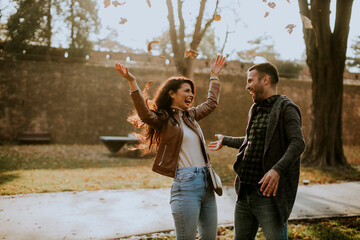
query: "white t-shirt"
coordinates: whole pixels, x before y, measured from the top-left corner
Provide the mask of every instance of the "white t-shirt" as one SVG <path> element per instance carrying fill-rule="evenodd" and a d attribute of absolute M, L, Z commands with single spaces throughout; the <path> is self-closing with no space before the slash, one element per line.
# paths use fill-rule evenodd
<path fill-rule="evenodd" d="M 183 136 L 181 148 L 180 150 L 178 166 L 179 168 L 184 167 L 202 167 L 206 165 L 204 157 L 202 153 L 201 146 L 201 140 L 194 130 L 193 130 L 184 122 L 182 117 L 183 115 L 183 111 L 179 111 L 180 121 L 181 119 L 181 124 L 183 132 Z M 200 127 L 199 129 L 198 127 L 199 131 L 201 131 Z"/>

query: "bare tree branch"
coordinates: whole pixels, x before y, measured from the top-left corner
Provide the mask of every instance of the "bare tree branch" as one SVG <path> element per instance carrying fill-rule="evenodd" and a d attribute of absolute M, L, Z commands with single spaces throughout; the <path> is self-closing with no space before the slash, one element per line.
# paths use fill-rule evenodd
<path fill-rule="evenodd" d="M 174 59 L 176 64 L 175 64 L 178 70 L 180 69 L 182 65 L 181 62 L 179 55 L 179 46 L 178 41 L 175 24 L 174 15 L 174 11 L 173 7 L 172 2 L 171 0 L 167 0 L 168 13 L 168 17 L 170 28 L 169 32 L 172 45 L 172 49 L 174 54 Z"/>
<path fill-rule="evenodd" d="M 225 37 L 222 49 L 221 50 L 220 54 L 223 55 L 223 52 L 226 45 L 229 33 L 230 33 L 228 29 L 229 29 L 229 25 L 227 25 L 227 28 Z"/>
<path fill-rule="evenodd" d="M 183 3 L 183 1 L 182 0 L 178 0 L 178 16 L 180 24 L 179 31 L 179 39 L 180 43 L 179 52 L 179 56 L 184 56 L 185 52 L 185 47 L 186 49 L 185 42 L 185 26 L 182 9 Z"/>
<path fill-rule="evenodd" d="M 201 41 L 201 40 L 205 34 L 205 33 L 214 20 L 213 14 L 211 19 L 209 19 L 205 25 L 203 30 L 201 30 L 201 23 L 202 21 L 205 8 L 206 0 L 202 0 L 200 7 L 199 14 L 195 27 L 194 35 L 193 36 L 193 40 L 190 45 L 192 50 L 193 48 L 195 51 L 198 47 Z M 217 0 L 215 8 L 214 13 L 216 12 L 218 8 L 219 0 Z"/>

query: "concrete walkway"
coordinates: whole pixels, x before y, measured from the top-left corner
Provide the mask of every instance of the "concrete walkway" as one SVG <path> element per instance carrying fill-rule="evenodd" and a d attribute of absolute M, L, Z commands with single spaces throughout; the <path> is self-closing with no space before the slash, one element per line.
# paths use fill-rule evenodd
<path fill-rule="evenodd" d="M 170 189 L 140 189 L 136 190 L 107 190 L 99 191 L 32 194 L 0 197 L 0 239 L 52 240 L 65 239 L 116 239 L 128 236 L 172 230 L 174 227 L 169 204 Z M 300 186 L 298 196 L 290 219 L 301 219 L 346 216 L 360 216 L 360 182 L 351 182 L 339 184 Z M 235 198 L 234 188 L 226 187 L 222 197 L 217 197 L 219 224 L 224 225 L 233 224 L 233 217 Z"/>

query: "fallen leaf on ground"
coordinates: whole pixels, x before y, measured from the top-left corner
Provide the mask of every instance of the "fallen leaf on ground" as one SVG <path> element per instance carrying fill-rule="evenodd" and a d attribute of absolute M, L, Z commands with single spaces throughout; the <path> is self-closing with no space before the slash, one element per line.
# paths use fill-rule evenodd
<path fill-rule="evenodd" d="M 264 18 L 268 17 L 269 16 L 269 12 L 267 11 L 264 16 Z"/>
<path fill-rule="evenodd" d="M 292 24 L 289 24 L 284 28 L 287 29 L 288 33 L 291 34 L 293 30 L 294 27 L 295 29 L 296 25 Z"/>
<path fill-rule="evenodd" d="M 151 8 L 151 4 L 150 0 L 146 0 L 149 7 L 150 8 Z"/>
<path fill-rule="evenodd" d="M 153 44 L 157 44 L 161 42 L 157 41 L 150 41 L 147 47 L 148 52 L 151 54 L 152 54 L 151 49 L 152 51 L 152 46 Z"/>
<path fill-rule="evenodd" d="M 128 21 L 127 20 L 126 18 L 122 18 L 121 16 L 119 24 L 124 24 Z"/>
<path fill-rule="evenodd" d="M 106 9 L 109 5 L 110 7 L 111 1 L 110 0 L 104 0 L 104 6 Z"/>
<path fill-rule="evenodd" d="M 286 0 L 289 4 L 290 4 L 290 0 Z"/>
<path fill-rule="evenodd" d="M 186 50 L 185 57 L 186 58 L 194 59 L 200 54 L 195 51 L 191 49 L 190 50 Z"/>

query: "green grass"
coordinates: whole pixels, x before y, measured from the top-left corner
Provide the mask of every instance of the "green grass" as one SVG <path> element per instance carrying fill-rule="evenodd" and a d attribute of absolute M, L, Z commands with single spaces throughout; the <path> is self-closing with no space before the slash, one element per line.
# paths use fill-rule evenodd
<path fill-rule="evenodd" d="M 360 240 L 360 217 L 351 217 L 349 218 L 325 219 L 321 219 L 301 221 L 289 221 L 288 232 L 289 240 L 301 239 L 306 240 Z M 174 232 L 168 233 L 158 233 L 140 236 L 138 235 L 136 239 L 145 240 L 175 240 Z M 218 233 L 217 240 L 233 240 L 233 227 L 218 227 Z M 260 229 L 256 237 L 257 240 L 264 240 L 266 239 L 263 233 Z M 133 237 L 128 239 L 134 239 Z"/>

